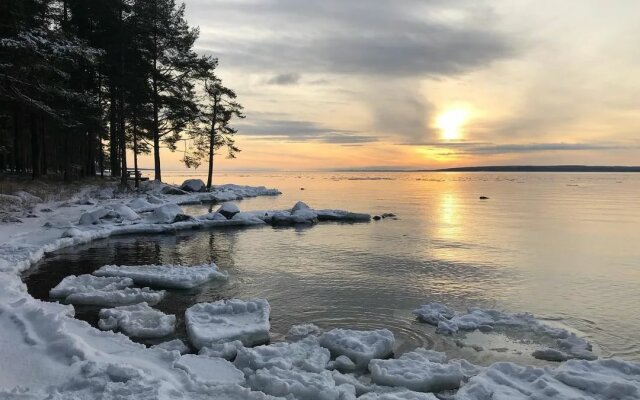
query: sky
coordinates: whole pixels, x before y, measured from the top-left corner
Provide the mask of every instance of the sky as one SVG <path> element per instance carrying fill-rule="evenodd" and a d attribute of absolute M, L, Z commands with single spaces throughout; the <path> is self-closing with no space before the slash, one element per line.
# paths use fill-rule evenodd
<path fill-rule="evenodd" d="M 237 143 L 242 150 L 233 161 L 218 155 L 215 168 L 223 170 L 411 169 L 485 165 L 545 164 L 640 165 L 640 47 L 640 1 L 634 0 L 263 0 L 185 0 L 188 23 L 201 29 L 196 51 L 219 58 L 218 74 L 226 85 L 235 89 L 248 117 L 237 123 Z M 162 152 L 164 168 L 180 168 L 181 153 Z M 142 165 L 152 166 L 151 158 L 144 158 Z"/>

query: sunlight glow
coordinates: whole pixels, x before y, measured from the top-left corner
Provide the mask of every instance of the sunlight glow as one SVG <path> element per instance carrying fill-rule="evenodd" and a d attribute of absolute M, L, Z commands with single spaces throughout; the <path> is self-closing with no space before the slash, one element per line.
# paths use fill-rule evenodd
<path fill-rule="evenodd" d="M 442 138 L 446 140 L 456 140 L 461 138 L 462 134 L 461 129 L 467 120 L 469 114 L 467 110 L 459 108 L 461 109 L 452 109 L 446 111 L 436 118 L 436 127 L 441 130 Z"/>

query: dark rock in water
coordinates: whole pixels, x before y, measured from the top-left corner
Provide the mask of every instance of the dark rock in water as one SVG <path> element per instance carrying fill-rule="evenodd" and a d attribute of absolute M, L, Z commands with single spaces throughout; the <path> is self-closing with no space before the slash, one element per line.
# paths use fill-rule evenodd
<path fill-rule="evenodd" d="M 382 219 L 382 217 L 376 215 L 376 216 L 373 217 L 373 219 L 377 221 Z"/>
<path fill-rule="evenodd" d="M 166 186 L 161 189 L 161 193 L 163 194 L 172 195 L 184 195 L 188 194 L 187 192 L 178 188 L 171 186 Z"/>
<path fill-rule="evenodd" d="M 393 213 L 384 213 L 380 216 L 383 218 L 390 218 L 395 217 L 397 216 Z"/>
<path fill-rule="evenodd" d="M 300 190 L 305 190 L 305 188 L 303 187 L 301 187 Z"/>
<path fill-rule="evenodd" d="M 485 196 L 480 196 L 479 199 L 482 200 L 486 200 L 490 198 L 486 196 Z"/>
<path fill-rule="evenodd" d="M 184 214 L 177 214 L 172 222 L 172 223 L 186 221 L 191 220 L 192 218 L 191 216 Z"/>
<path fill-rule="evenodd" d="M 216 212 L 223 215 L 226 219 L 232 219 L 235 215 L 239 213 L 240 211 L 239 207 L 236 204 L 228 202 L 223 204 L 222 205 Z"/>
<path fill-rule="evenodd" d="M 183 182 L 180 188 L 182 190 L 190 192 L 201 192 L 205 191 L 206 186 L 205 186 L 204 182 L 200 179 L 188 179 Z"/>

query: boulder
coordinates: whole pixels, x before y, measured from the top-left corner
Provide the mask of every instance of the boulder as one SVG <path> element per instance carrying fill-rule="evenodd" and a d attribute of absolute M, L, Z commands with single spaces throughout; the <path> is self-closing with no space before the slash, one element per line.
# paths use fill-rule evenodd
<path fill-rule="evenodd" d="M 221 207 L 215 212 L 221 214 L 226 218 L 231 220 L 235 215 L 239 213 L 240 211 L 239 207 L 236 204 L 228 202 L 227 203 L 223 203 Z"/>
<path fill-rule="evenodd" d="M 205 191 L 206 188 L 204 182 L 200 179 L 189 179 L 184 181 L 180 187 L 181 190 L 189 192 L 201 192 Z"/>
<path fill-rule="evenodd" d="M 162 187 L 160 193 L 170 195 L 185 195 L 189 193 L 176 187 L 167 185 L 167 186 Z"/>

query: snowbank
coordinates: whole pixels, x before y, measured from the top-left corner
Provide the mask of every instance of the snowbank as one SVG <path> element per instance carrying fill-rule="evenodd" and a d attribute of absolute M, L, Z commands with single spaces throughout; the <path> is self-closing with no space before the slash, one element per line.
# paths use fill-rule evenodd
<path fill-rule="evenodd" d="M 203 347 L 235 340 L 240 340 L 245 346 L 249 346 L 264 343 L 269 340 L 270 325 L 269 320 L 270 308 L 268 302 L 263 299 L 247 301 L 233 299 L 219 301 L 211 303 L 199 303 L 187 309 L 185 313 L 185 321 L 190 341 L 198 350 Z"/>
<path fill-rule="evenodd" d="M 191 266 L 169 265 L 147 265 L 125 266 L 106 265 L 93 272 L 93 274 L 100 277 L 125 277 L 130 279 L 137 284 L 156 287 L 186 289 L 196 287 L 214 279 L 226 279 L 229 275 L 225 272 L 219 271 L 218 267 L 213 263 L 200 265 Z"/>
<path fill-rule="evenodd" d="M 167 336 L 175 331 L 176 316 L 172 315 L 168 315 L 158 310 L 152 308 L 145 302 L 133 305 L 118 307 L 110 309 L 102 309 L 99 314 L 100 319 L 98 322 L 99 328 L 105 330 L 120 330 L 129 337 L 146 338 L 157 338 Z"/>

